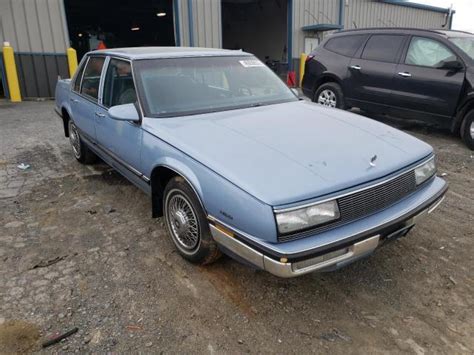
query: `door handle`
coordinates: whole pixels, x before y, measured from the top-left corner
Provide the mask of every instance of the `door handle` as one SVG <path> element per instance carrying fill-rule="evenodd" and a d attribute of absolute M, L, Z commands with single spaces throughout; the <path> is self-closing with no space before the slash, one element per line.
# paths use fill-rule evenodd
<path fill-rule="evenodd" d="M 412 75 L 411 73 L 405 72 L 400 72 L 397 74 L 403 77 L 411 77 Z"/>
<path fill-rule="evenodd" d="M 100 118 L 104 118 L 106 115 L 103 113 L 99 112 L 95 112 L 95 115 Z"/>
<path fill-rule="evenodd" d="M 361 69 L 362 68 L 358 65 L 354 65 L 350 66 L 350 68 L 356 70 L 360 71 Z"/>
<path fill-rule="evenodd" d="M 79 100 L 71 98 L 70 97 L 70 101 L 73 103 L 78 103 L 79 101 Z"/>

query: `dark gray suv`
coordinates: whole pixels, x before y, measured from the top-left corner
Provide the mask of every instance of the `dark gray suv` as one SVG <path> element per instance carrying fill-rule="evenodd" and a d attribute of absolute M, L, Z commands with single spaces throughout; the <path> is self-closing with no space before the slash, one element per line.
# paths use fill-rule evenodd
<path fill-rule="evenodd" d="M 344 30 L 331 36 L 322 43 L 307 59 L 302 85 L 303 93 L 314 101 L 327 106 L 345 109 L 356 107 L 368 112 L 381 113 L 411 119 L 427 121 L 460 134 L 469 148 L 474 150 L 474 35 L 466 32 L 454 31 L 393 28 Z"/>

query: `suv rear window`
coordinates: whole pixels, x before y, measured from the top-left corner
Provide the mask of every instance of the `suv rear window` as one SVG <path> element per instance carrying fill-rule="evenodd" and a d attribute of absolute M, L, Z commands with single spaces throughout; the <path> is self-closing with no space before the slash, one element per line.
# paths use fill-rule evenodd
<path fill-rule="evenodd" d="M 365 35 L 353 35 L 349 36 L 338 37 L 331 39 L 326 43 L 325 48 L 330 51 L 346 56 L 352 57 L 356 52 L 365 40 L 367 36 Z"/>
<path fill-rule="evenodd" d="M 405 36 L 401 35 L 373 35 L 368 41 L 366 45 L 362 54 L 363 59 L 385 62 L 395 63 L 397 59 L 397 55 L 402 45 Z"/>

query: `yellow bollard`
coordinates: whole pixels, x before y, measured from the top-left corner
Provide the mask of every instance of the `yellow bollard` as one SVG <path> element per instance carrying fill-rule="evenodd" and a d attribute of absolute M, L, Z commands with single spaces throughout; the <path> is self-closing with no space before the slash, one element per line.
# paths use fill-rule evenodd
<path fill-rule="evenodd" d="M 7 78 L 7 82 L 10 95 L 10 102 L 21 102 L 22 100 L 20 90 L 18 77 L 14 55 L 14 51 L 9 42 L 3 42 L 3 52 L 4 64 Z"/>
<path fill-rule="evenodd" d="M 67 50 L 67 54 L 68 64 L 70 76 L 72 78 L 76 70 L 78 65 L 77 56 L 76 50 L 72 48 L 68 48 Z"/>
<path fill-rule="evenodd" d="M 305 63 L 307 58 L 307 55 L 303 53 L 302 52 L 300 59 L 299 77 L 299 81 L 300 87 L 301 87 L 304 74 L 305 67 Z"/>

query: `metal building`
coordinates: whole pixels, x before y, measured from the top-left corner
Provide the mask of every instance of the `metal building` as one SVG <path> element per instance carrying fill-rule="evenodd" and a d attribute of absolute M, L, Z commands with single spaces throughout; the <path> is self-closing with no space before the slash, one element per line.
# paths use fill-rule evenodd
<path fill-rule="evenodd" d="M 54 86 L 58 75 L 68 76 L 66 50 L 70 46 L 78 50 L 79 56 L 101 43 L 107 46 L 161 45 L 191 46 L 240 49 L 254 53 L 276 71 L 283 75 L 288 71 L 298 71 L 300 54 L 308 52 L 330 33 L 342 29 L 375 27 L 450 28 L 454 12 L 450 9 L 424 5 L 400 0 L 120 0 L 14 0 L 0 0 L 0 42 L 9 41 L 16 51 L 16 60 L 19 73 L 22 97 L 49 97 L 54 95 Z M 2 82 L 4 87 L 5 80 L 3 75 Z"/>
<path fill-rule="evenodd" d="M 15 56 L 21 91 L 23 97 L 49 97 L 54 96 L 54 90 L 58 75 L 64 77 L 68 76 L 68 71 L 66 53 L 69 43 L 68 33 L 65 18 L 64 5 L 62 0 L 0 0 L 0 44 L 6 41 L 10 42 L 15 50 Z M 8 92 L 4 72 L 0 70 L 3 91 L 6 95 Z M 0 60 L 0 69 L 4 67 Z"/>

